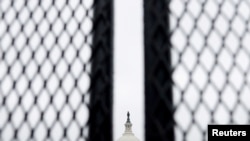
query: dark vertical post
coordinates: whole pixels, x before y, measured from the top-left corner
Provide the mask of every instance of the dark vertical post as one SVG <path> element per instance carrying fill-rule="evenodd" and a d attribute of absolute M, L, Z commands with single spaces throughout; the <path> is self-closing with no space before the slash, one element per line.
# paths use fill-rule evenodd
<path fill-rule="evenodd" d="M 145 116 L 146 128 L 145 135 L 146 141 L 174 141 L 174 128 L 173 114 L 172 91 L 172 81 L 171 77 L 172 73 L 171 64 L 171 54 L 169 17 L 169 13 L 168 0 L 144 0 L 144 29 L 145 51 L 145 108 L 146 118 Z"/>
<path fill-rule="evenodd" d="M 91 83 L 90 112 L 90 117 L 89 122 L 90 126 L 89 133 L 89 137 L 90 141 L 112 141 L 112 102 L 113 98 L 112 93 L 113 79 L 112 75 L 113 65 L 113 0 L 95 0 L 94 9 L 94 16 L 93 39 L 92 60 L 91 79 Z"/>

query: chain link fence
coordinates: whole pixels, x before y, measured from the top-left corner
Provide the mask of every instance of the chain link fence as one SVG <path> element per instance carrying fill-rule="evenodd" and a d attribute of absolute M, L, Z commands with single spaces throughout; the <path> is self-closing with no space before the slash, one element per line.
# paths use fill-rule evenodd
<path fill-rule="evenodd" d="M 112 136 L 111 118 L 112 112 L 112 91 L 111 93 L 112 80 L 111 72 L 112 64 L 112 0 L 106 0 L 100 1 L 90 0 L 1 0 L 0 3 L 0 140 L 6 141 L 11 140 L 74 140 L 94 140 L 100 137 L 105 138 L 99 140 L 109 140 Z M 104 124 L 108 130 L 105 133 L 98 131 Z M 101 89 L 103 93 L 99 93 Z"/>
<path fill-rule="evenodd" d="M 190 140 L 194 141 L 207 140 L 207 134 L 206 132 L 208 124 L 250 124 L 250 86 L 249 88 L 250 76 L 249 72 L 250 66 L 250 50 L 249 46 L 250 36 L 249 28 L 250 12 L 250 2 L 243 0 L 238 1 L 232 0 L 177 0 L 167 1 L 163 0 L 157 1 L 149 0 L 145 0 L 145 34 L 146 86 L 146 117 L 146 140 Z"/>
<path fill-rule="evenodd" d="M 58 1 L 52 0 L 48 1 L 34 0 L 1 0 L 0 7 L 0 121 L 0 140 L 112 140 L 112 30 L 113 26 L 112 22 L 112 0 L 80 0 L 76 1 L 62 0 Z M 250 14 L 250 2 L 246 1 L 224 0 L 176 0 L 172 1 L 158 0 L 144 0 L 145 26 L 145 72 L 146 140 L 207 140 L 206 134 L 207 124 L 250 124 L 250 89 L 249 85 L 250 77 L 249 73 L 250 65 L 250 50 L 248 46 L 250 42 L 249 26 Z"/>

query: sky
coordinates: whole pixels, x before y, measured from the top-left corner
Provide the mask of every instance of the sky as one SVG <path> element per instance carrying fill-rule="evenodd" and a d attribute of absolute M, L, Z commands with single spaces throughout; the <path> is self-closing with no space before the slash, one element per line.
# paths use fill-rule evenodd
<path fill-rule="evenodd" d="M 131 117 L 131 121 L 133 125 L 132 129 L 135 135 L 142 141 L 144 140 L 144 100 L 144 79 L 143 52 L 143 5 L 142 0 L 115 0 L 114 3 L 114 27 L 114 91 L 114 112 L 113 116 L 114 120 L 113 125 L 114 129 L 114 141 L 118 139 L 122 135 L 124 131 L 124 124 L 126 121 L 126 114 L 129 110 Z"/>

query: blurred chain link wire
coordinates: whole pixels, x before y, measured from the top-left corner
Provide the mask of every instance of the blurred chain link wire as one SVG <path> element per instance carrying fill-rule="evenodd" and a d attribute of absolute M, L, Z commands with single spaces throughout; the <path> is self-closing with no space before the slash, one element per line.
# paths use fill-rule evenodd
<path fill-rule="evenodd" d="M 43 0 L 1 0 L 0 7 L 0 90 L 0 140 L 6 141 L 9 140 L 63 140 L 87 140 L 89 128 L 88 121 L 89 116 L 90 86 L 91 60 L 93 31 L 93 14 L 94 0 L 51 0 L 47 1 Z"/>
<path fill-rule="evenodd" d="M 207 131 L 207 124 L 250 124 L 250 76 L 249 72 L 250 68 L 250 50 L 249 46 L 250 42 L 249 24 L 250 16 L 250 2 L 245 0 L 173 0 L 169 2 L 170 12 L 169 16 L 170 20 L 170 30 L 172 47 L 171 48 L 173 75 L 172 73 L 173 85 L 173 96 L 175 129 L 176 141 L 184 140 L 193 141 L 207 140 L 206 129 Z"/>
<path fill-rule="evenodd" d="M 93 0 L 77 1 L 41 1 L 35 0 L 29 1 L 25 0 L 15 1 L 2 0 L 0 10 L 0 46 L 0 94 L 0 140 L 43 140 L 47 139 L 56 140 L 87 140 L 88 130 L 89 98 L 91 64 L 90 57 L 92 53 Z M 206 140 L 206 128 L 208 123 L 225 124 L 243 124 L 250 123 L 250 104 L 249 76 L 250 61 L 250 50 L 248 46 L 250 39 L 249 31 L 250 5 L 249 1 L 221 0 L 188 0 L 167 1 L 169 6 L 170 34 L 171 46 L 170 50 L 166 49 L 161 53 L 171 52 L 171 65 L 165 66 L 171 70 L 173 82 L 159 80 L 166 85 L 158 84 L 168 87 L 173 84 L 173 104 L 175 140 Z M 159 67 L 160 63 L 154 67 L 160 70 L 166 68 Z M 159 106 L 155 105 L 156 111 L 160 112 Z M 169 111 L 169 103 L 165 105 Z M 154 32 L 161 33 L 160 29 Z M 153 73 L 161 73 L 161 70 Z"/>
<path fill-rule="evenodd" d="M 250 76 L 249 72 L 250 68 L 250 50 L 249 46 L 250 42 L 249 24 L 250 16 L 250 2 L 243 0 L 162 0 L 156 1 L 152 0 L 144 0 L 144 11 L 145 59 L 145 69 L 146 129 L 146 141 L 157 140 L 196 141 L 207 140 L 207 134 L 206 132 L 208 124 L 250 124 Z"/>

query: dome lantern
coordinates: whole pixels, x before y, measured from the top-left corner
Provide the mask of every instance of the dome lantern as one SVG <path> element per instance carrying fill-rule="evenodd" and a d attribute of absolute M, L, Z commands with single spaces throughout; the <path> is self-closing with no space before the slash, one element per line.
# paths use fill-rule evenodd
<path fill-rule="evenodd" d="M 127 120 L 125 124 L 125 131 L 122 136 L 123 137 L 121 137 L 116 141 L 138 141 L 140 140 L 136 137 L 134 135 L 132 131 L 132 124 L 130 120 L 130 114 L 131 113 L 127 112 Z"/>

